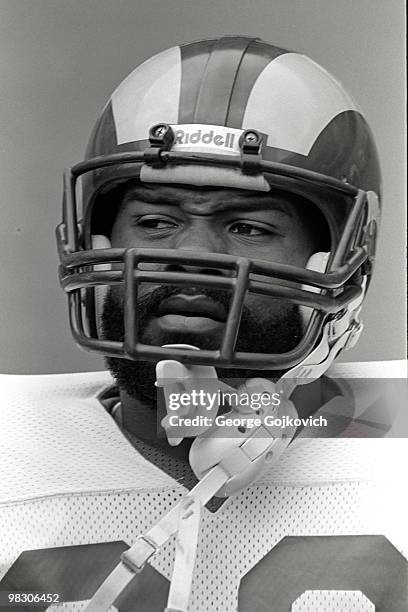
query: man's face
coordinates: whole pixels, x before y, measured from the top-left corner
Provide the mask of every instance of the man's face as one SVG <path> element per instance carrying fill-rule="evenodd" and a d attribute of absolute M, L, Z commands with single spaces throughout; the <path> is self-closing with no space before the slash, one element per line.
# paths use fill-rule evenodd
<path fill-rule="evenodd" d="M 171 249 L 207 253 L 219 253 L 304 267 L 309 257 L 316 249 L 313 238 L 313 233 L 306 222 L 305 211 L 300 209 L 303 201 L 279 192 L 258 192 L 233 189 L 199 189 L 181 186 L 139 184 L 126 190 L 112 229 L 111 239 L 112 247 L 127 248 L 131 247 Z M 155 345 L 174 343 L 184 343 L 210 349 L 218 349 L 231 295 L 227 291 L 190 287 L 161 286 L 142 284 L 139 291 L 139 327 L 141 341 Z M 301 322 L 298 308 L 288 303 L 265 296 L 251 294 L 246 296 L 237 345 L 238 350 L 248 350 L 254 352 L 283 352 L 296 347 L 301 335 Z M 104 322 L 105 337 L 116 340 L 123 340 L 123 290 L 119 287 L 112 287 L 105 305 Z M 220 275 L 232 272 L 212 269 L 210 265 L 198 268 L 182 264 L 148 264 L 144 268 Z M 107 360 L 113 370 L 126 368 L 136 374 L 143 369 L 141 363 L 122 360 Z M 228 375 L 245 376 L 241 369 L 235 373 L 228 370 Z"/>

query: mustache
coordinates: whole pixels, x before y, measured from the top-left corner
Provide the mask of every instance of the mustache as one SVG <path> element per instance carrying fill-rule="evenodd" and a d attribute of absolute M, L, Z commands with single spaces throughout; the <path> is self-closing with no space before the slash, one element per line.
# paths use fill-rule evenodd
<path fill-rule="evenodd" d="M 161 302 L 173 296 L 182 294 L 188 296 L 193 296 L 197 295 L 204 296 L 209 300 L 220 305 L 227 311 L 228 311 L 232 297 L 231 292 L 224 290 L 215 289 L 204 287 L 183 287 L 172 285 L 162 285 L 143 295 L 139 296 L 137 301 L 139 308 L 143 311 L 148 312 L 152 315 L 156 314 Z"/>
<path fill-rule="evenodd" d="M 302 335 L 302 323 L 298 308 L 292 305 L 282 312 L 271 314 L 263 320 L 252 314 L 251 309 L 244 304 L 239 329 L 236 350 L 254 352 L 273 352 L 280 353 L 290 350 L 296 346 Z M 196 334 L 185 334 L 169 333 L 160 337 L 153 337 L 146 331 L 149 321 L 155 314 L 162 301 L 176 294 L 201 295 L 223 306 L 228 311 L 232 295 L 229 291 L 209 288 L 185 287 L 165 285 L 157 287 L 143 295 L 139 295 L 137 300 L 139 337 L 142 342 L 156 346 L 181 343 L 195 345 L 202 349 L 216 350 L 219 346 L 219 338 L 210 336 L 201 338 L 198 343 Z M 134 361 L 124 358 L 106 357 L 106 364 L 116 380 L 119 388 L 125 390 L 130 396 L 138 398 L 154 406 L 156 397 L 155 378 L 155 363 L 143 360 Z M 123 296 L 111 288 L 105 298 L 102 316 L 102 334 L 105 339 L 124 342 L 124 319 Z M 264 377 L 275 378 L 280 376 L 283 372 L 252 369 L 226 368 L 216 367 L 219 378 L 243 378 Z"/>

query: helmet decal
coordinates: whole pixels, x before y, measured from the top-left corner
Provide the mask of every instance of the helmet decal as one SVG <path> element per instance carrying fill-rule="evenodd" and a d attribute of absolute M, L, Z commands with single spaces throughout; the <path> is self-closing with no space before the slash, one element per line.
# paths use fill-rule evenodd
<path fill-rule="evenodd" d="M 316 139 L 330 121 L 344 111 L 357 110 L 355 104 L 340 85 L 320 66 L 305 56 L 295 53 L 287 53 L 278 57 L 267 65 L 259 76 L 250 93 L 242 123 L 244 129 L 254 128 L 268 135 L 266 145 L 304 155 L 308 155 Z M 268 100 L 267 109 L 264 100 Z"/>
<path fill-rule="evenodd" d="M 160 122 L 164 122 L 172 124 L 178 122 L 178 113 L 181 77 L 181 70 L 180 47 L 174 47 L 147 60 L 132 72 L 115 91 L 112 96 L 112 110 L 116 131 L 117 145 L 121 144 L 146 139 L 151 126 Z"/>
<path fill-rule="evenodd" d="M 308 155 L 315 141 L 327 124 L 339 114 L 350 110 L 359 111 L 354 102 L 345 92 L 341 85 L 316 63 L 301 54 L 289 52 L 277 54 L 274 58 L 264 63 L 256 79 L 245 80 L 245 93 L 241 82 L 244 78 L 240 64 L 245 48 L 239 50 L 234 48 L 230 59 L 225 60 L 225 50 L 215 46 L 202 70 L 201 78 L 194 96 L 186 103 L 186 85 L 191 95 L 190 67 L 185 66 L 190 60 L 194 65 L 194 58 L 183 58 L 183 48 L 174 47 L 153 57 L 134 70 L 114 92 L 111 99 L 113 118 L 116 131 L 117 145 L 146 139 L 151 126 L 160 122 L 171 124 L 215 124 L 244 129 L 255 129 L 267 135 L 267 146 L 304 155 Z M 236 98 L 240 98 L 241 118 L 236 111 Z M 268 110 L 264 108 L 268 99 Z"/>

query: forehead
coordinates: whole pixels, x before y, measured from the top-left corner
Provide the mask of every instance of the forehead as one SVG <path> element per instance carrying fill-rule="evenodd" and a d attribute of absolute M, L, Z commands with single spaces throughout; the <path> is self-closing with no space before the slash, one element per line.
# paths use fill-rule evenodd
<path fill-rule="evenodd" d="M 125 189 L 122 203 L 143 202 L 154 204 L 163 204 L 179 206 L 181 208 L 191 208 L 196 211 L 204 211 L 211 213 L 247 208 L 275 209 L 290 214 L 294 213 L 302 198 L 277 190 L 266 192 L 226 188 L 196 187 L 162 184 L 136 184 Z"/>

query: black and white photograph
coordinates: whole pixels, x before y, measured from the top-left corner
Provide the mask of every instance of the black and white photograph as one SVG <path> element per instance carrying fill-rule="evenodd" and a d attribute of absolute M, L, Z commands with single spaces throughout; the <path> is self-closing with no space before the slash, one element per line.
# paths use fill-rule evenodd
<path fill-rule="evenodd" d="M 408 435 L 406 231 L 405 4 L 398 0 L 57 0 L 0 0 L 0 173 L 2 185 L 0 263 L 0 612 L 408 612 Z"/>

